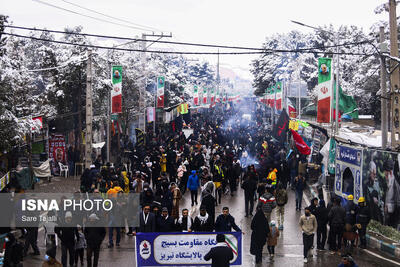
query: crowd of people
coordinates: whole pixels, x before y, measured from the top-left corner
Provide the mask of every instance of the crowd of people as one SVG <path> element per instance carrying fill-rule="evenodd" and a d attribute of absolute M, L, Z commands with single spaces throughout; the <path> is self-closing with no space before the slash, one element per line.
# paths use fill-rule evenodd
<path fill-rule="evenodd" d="M 302 200 L 307 178 L 307 161 L 305 156 L 295 152 L 290 153 L 271 137 L 271 129 L 264 126 L 262 113 L 254 108 L 232 105 L 228 108 L 216 107 L 201 113 L 191 114 L 191 119 L 185 123 L 191 131 L 187 136 L 175 124 L 158 130 L 157 134 L 147 133 L 145 144 L 135 147 L 131 153 L 122 155 L 113 163 L 103 162 L 101 156 L 97 158 L 91 167 L 83 172 L 81 179 L 81 193 L 94 193 L 106 197 L 121 193 L 135 192 L 140 194 L 140 206 L 139 225 L 132 225 L 127 217 L 126 227 L 108 227 L 108 247 L 119 246 L 122 235 L 127 228 L 127 235 L 132 236 L 139 232 L 220 232 L 241 231 L 227 206 L 221 207 L 222 213 L 216 217 L 216 212 L 224 196 L 237 194 L 239 186 L 244 190 L 244 207 L 245 217 L 253 216 L 251 223 L 251 243 L 250 252 L 255 256 L 257 265 L 261 263 L 263 247 L 267 243 L 270 260 L 274 260 L 275 250 L 280 232 L 284 230 L 285 207 L 288 202 L 288 194 L 291 189 L 295 192 L 296 206 L 292 208 L 299 212 L 302 208 Z M 304 261 L 308 262 L 315 234 L 317 238 L 317 249 L 324 250 L 328 238 L 329 249 L 334 253 L 341 250 L 342 239 L 350 247 L 356 245 L 354 235 L 358 233 L 363 249 L 366 244 L 365 235 L 370 216 L 362 197 L 357 207 L 350 197 L 346 206 L 342 208 L 340 199 L 333 197 L 327 208 L 323 196 L 319 196 L 305 209 L 305 214 L 300 217 L 299 226 L 303 234 L 304 252 Z M 61 240 L 62 266 L 68 266 L 68 254 L 70 266 L 74 266 L 83 261 L 83 254 L 86 247 L 88 266 L 98 266 L 100 247 L 107 234 L 106 227 L 95 227 L 99 220 L 98 215 L 89 213 L 79 226 L 57 227 L 45 231 L 50 235 L 56 233 Z M 180 201 L 186 192 L 190 193 L 191 206 L 200 208 L 198 215 L 192 217 L 188 209 L 180 207 Z M 55 257 L 54 246 L 50 246 L 46 253 L 48 259 L 45 266 L 59 266 Z M 74 213 L 68 212 L 63 216 L 66 221 L 72 220 Z M 245 113 L 255 114 L 252 121 L 246 118 Z M 32 246 L 34 253 L 39 254 L 35 240 Z M 352 257 L 346 254 L 347 262 L 351 262 Z M 28 243 L 24 250 L 25 254 L 29 247 Z M 326 229 L 329 224 L 329 236 Z"/>

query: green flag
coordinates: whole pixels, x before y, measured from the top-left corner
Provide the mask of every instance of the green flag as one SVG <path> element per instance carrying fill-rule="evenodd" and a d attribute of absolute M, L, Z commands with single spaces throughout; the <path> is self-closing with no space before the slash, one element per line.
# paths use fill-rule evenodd
<path fill-rule="evenodd" d="M 340 116 L 347 115 L 351 117 L 353 119 L 358 119 L 358 113 L 357 104 L 352 96 L 344 94 L 342 89 L 339 85 L 339 106 Z M 333 104 L 334 110 L 336 107 L 336 82 L 334 85 L 334 99 Z"/>

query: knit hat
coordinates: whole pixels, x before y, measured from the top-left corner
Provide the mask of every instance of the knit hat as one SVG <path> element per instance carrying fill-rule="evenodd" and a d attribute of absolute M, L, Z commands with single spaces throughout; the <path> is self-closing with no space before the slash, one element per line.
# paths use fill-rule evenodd
<path fill-rule="evenodd" d="M 69 211 L 68 210 L 65 214 L 65 218 L 72 218 L 72 213 Z"/>
<path fill-rule="evenodd" d="M 277 223 L 273 220 L 271 220 L 270 224 L 271 226 L 275 226 L 276 224 Z"/>

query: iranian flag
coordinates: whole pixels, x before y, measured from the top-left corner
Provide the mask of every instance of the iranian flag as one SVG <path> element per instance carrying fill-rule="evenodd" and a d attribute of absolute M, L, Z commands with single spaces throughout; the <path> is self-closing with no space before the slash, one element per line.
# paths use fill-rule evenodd
<path fill-rule="evenodd" d="M 211 104 L 214 104 L 215 102 L 214 103 L 215 99 L 215 94 L 214 89 L 211 89 L 211 95 L 210 100 Z"/>
<path fill-rule="evenodd" d="M 276 110 L 282 110 L 282 82 L 277 82 L 276 86 L 275 95 L 275 104 Z"/>
<path fill-rule="evenodd" d="M 165 82 L 165 78 L 164 76 L 160 76 L 158 77 L 157 78 L 157 108 L 163 108 L 164 106 L 164 94 Z"/>
<path fill-rule="evenodd" d="M 331 119 L 331 109 L 333 88 L 333 84 L 332 71 L 331 67 L 332 59 L 330 58 L 318 58 L 318 79 L 317 92 L 318 96 L 317 117 L 317 122 L 322 123 L 329 123 Z"/>
<path fill-rule="evenodd" d="M 269 107 L 274 108 L 275 102 L 275 89 L 273 85 L 270 89 L 269 103 Z"/>
<path fill-rule="evenodd" d="M 290 118 L 296 118 L 297 116 L 297 112 L 295 107 L 292 103 L 288 97 L 287 100 L 287 110 Z"/>
<path fill-rule="evenodd" d="M 203 88 L 203 104 L 206 105 L 207 104 L 208 92 L 207 88 Z"/>
<path fill-rule="evenodd" d="M 111 109 L 111 113 L 114 114 L 122 113 L 122 66 L 112 66 L 112 84 L 113 86 L 111 92 L 111 104 L 112 108 Z"/>
<path fill-rule="evenodd" d="M 198 86 L 196 85 L 194 85 L 194 89 L 193 100 L 195 106 L 198 106 L 199 104 L 199 97 Z"/>

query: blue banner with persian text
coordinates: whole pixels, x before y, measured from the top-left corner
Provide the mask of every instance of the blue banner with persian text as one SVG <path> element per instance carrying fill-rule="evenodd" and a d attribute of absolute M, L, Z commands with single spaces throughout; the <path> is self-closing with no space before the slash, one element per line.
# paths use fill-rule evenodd
<path fill-rule="evenodd" d="M 211 249 L 217 245 L 216 236 L 217 233 L 213 232 L 179 232 L 177 233 L 137 233 L 136 238 L 136 266 L 174 266 L 178 265 L 183 266 L 211 266 L 211 261 L 205 261 L 204 257 Z M 232 249 L 234 257 L 230 264 L 233 265 L 242 265 L 242 232 L 230 232 L 225 233 L 226 245 Z"/>
<path fill-rule="evenodd" d="M 351 164 L 358 166 L 361 166 L 361 150 L 345 146 L 339 145 L 337 145 L 336 152 L 336 156 L 337 160 Z"/>

